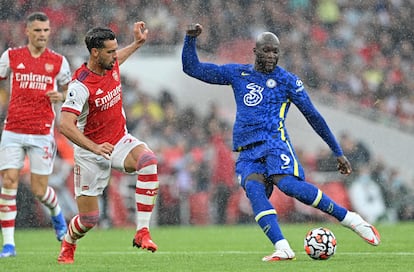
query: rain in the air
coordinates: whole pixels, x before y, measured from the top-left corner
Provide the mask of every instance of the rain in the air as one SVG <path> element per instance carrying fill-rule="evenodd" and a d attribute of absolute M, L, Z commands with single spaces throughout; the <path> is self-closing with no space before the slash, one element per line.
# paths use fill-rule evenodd
<path fill-rule="evenodd" d="M 19 233 L 29 229 L 53 230 L 62 247 L 58 263 L 72 263 L 74 258 L 63 252 L 66 244 L 73 245 L 80 239 L 98 230 L 132 228 L 133 245 L 155 252 L 163 247 L 162 239 L 157 239 L 157 229 L 167 227 L 254 226 L 275 244 L 276 250 L 268 260 L 293 259 L 295 255 L 279 256 L 278 246 L 282 233 L 269 234 L 277 222 L 266 218 L 272 213 L 284 231 L 284 224 L 319 222 L 323 224 L 347 220 L 347 211 L 354 211 L 369 226 L 399 223 L 414 220 L 414 53 L 414 2 L 409 0 L 371 0 L 367 1 L 301 0 L 268 1 L 170 0 L 157 1 L 143 0 L 0 0 L 0 117 L 2 124 L 0 148 L 0 224 L 3 247 L 0 257 L 19 257 L 19 248 L 24 242 Z M 103 30 L 89 31 L 96 27 L 108 29 L 116 36 L 99 43 Z M 153 241 L 147 243 L 141 229 L 150 229 Z M 88 244 L 82 240 L 76 253 L 86 249 Z M 372 244 L 377 240 L 363 237 Z"/>

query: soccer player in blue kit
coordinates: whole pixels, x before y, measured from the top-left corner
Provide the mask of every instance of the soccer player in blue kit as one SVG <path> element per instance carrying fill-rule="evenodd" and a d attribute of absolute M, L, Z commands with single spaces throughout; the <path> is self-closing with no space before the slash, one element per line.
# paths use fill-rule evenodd
<path fill-rule="evenodd" d="M 336 156 L 338 169 L 341 174 L 348 175 L 352 172 L 351 165 L 324 119 L 311 102 L 302 82 L 295 74 L 289 72 L 278 66 L 280 41 L 277 36 L 270 32 L 261 33 L 257 38 L 255 47 L 253 51 L 255 55 L 255 64 L 230 64 L 220 65 L 200 62 L 196 50 L 196 38 L 201 34 L 203 27 L 199 24 L 192 24 L 187 28 L 182 53 L 182 59 L 183 71 L 190 76 L 210 84 L 231 85 L 237 107 L 235 123 L 233 129 L 233 150 L 240 153 L 236 163 L 236 172 L 240 183 L 249 199 L 257 222 L 276 249 L 271 255 L 263 257 L 262 261 L 273 261 L 292 260 L 296 255 L 283 235 L 278 222 L 277 212 L 268 199 L 272 193 L 274 185 L 285 194 L 295 198 L 305 204 L 310 205 L 334 217 L 343 225 L 351 229 L 367 242 L 372 245 L 380 245 L 380 236 L 376 228 L 364 220 L 361 216 L 342 207 L 336 203 L 315 186 L 306 181 L 303 169 L 296 155 L 285 127 L 285 121 L 291 103 L 295 104 L 315 131 L 327 144 Z"/>

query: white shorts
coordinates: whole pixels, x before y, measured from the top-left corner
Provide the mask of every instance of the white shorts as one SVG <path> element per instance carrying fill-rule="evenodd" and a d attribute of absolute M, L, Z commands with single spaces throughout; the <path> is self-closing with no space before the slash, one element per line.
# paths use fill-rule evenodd
<path fill-rule="evenodd" d="M 0 170 L 11 169 L 21 169 L 24 165 L 26 154 L 29 159 L 31 173 L 42 175 L 50 175 L 53 170 L 53 165 L 56 154 L 56 145 L 54 135 L 42 135 L 20 134 L 4 130 L 2 133 L 0 145 Z"/>
<path fill-rule="evenodd" d="M 75 146 L 74 153 L 75 160 L 74 175 L 74 186 L 75 196 L 85 195 L 88 196 L 100 196 L 108 184 L 111 174 L 111 169 L 115 169 L 127 174 L 136 174 L 136 172 L 132 173 L 127 173 L 124 168 L 124 163 L 125 159 L 131 150 L 135 147 L 142 144 L 147 145 L 143 142 L 131 135 L 127 134 L 116 144 L 109 160 L 105 159 L 103 156 L 97 155 L 85 149 Z"/>

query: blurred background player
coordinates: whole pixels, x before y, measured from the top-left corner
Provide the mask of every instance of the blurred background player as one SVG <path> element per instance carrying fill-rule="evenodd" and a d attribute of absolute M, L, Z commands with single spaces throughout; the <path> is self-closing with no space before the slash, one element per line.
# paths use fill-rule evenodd
<path fill-rule="evenodd" d="M 81 238 L 99 222 L 99 197 L 108 185 L 111 173 L 111 168 L 130 174 L 138 174 L 135 191 L 135 197 L 137 213 L 137 231 L 132 245 L 155 252 L 158 246 L 150 239 L 149 225 L 158 190 L 157 159 L 155 155 L 146 144 L 129 134 L 126 127 L 126 121 L 122 101 L 122 90 L 119 66 L 146 41 L 148 32 L 144 22 L 136 22 L 133 28 L 134 40 L 130 45 L 118 50 L 118 44 L 115 34 L 111 29 L 98 27 L 90 29 L 86 34 L 85 42 L 89 52 L 89 60 L 76 70 L 68 90 L 68 97 L 62 107 L 60 126 L 61 133 L 75 144 L 75 158 L 74 179 L 75 193 L 79 214 L 74 216 L 70 221 L 67 232 L 61 246 L 61 250 L 58 259 L 58 263 L 73 263 L 77 240 Z"/>
<path fill-rule="evenodd" d="M 16 256 L 14 236 L 16 213 L 17 215 L 16 196 L 18 187 L 20 170 L 24 165 L 26 154 L 30 164 L 31 178 L 30 176 L 31 189 L 36 198 L 50 210 L 53 225 L 57 239 L 61 241 L 66 231 L 66 223 L 53 188 L 48 185 L 48 177 L 52 173 L 56 150 L 56 146 L 53 131 L 54 127 L 55 115 L 53 104 L 64 101 L 67 85 L 71 78 L 69 65 L 65 57 L 47 48 L 47 44 L 51 30 L 49 19 L 44 13 L 34 12 L 27 17 L 25 30 L 28 41 L 28 45 L 17 48 L 10 48 L 3 53 L 0 59 L 0 79 L 6 79 L 9 74 L 11 83 L 10 100 L 4 128 L 1 139 L 0 150 L 0 170 L 2 170 L 2 185 L 0 197 L 0 222 L 3 238 L 3 248 L 0 254 L 0 258 Z M 63 92 L 58 92 L 58 84 Z"/>
<path fill-rule="evenodd" d="M 300 79 L 295 75 L 278 66 L 280 41 L 277 36 L 270 32 L 263 32 L 257 38 L 254 50 L 255 64 L 236 64 L 216 65 L 212 63 L 201 63 L 198 58 L 196 50 L 196 38 L 202 33 L 202 26 L 198 24 L 188 26 L 182 52 L 183 71 L 190 76 L 208 83 L 232 86 L 237 107 L 236 118 L 233 131 L 233 150 L 240 153 L 236 163 L 236 171 L 240 183 L 250 201 L 256 221 L 275 247 L 274 253 L 264 257 L 262 261 L 278 261 L 295 259 L 295 255 L 288 242 L 284 237 L 278 223 L 277 213 L 269 200 L 275 184 L 284 194 L 295 198 L 305 204 L 310 205 L 334 217 L 344 225 L 354 231 L 370 244 L 377 246 L 380 242 L 380 237 L 376 229 L 360 217 L 357 213 L 351 212 L 337 204 L 315 186 L 305 180 L 304 171 L 290 142 L 284 123 L 291 103 L 295 104 L 315 131 L 327 144 L 335 155 L 340 173 L 348 176 L 352 171 L 351 166 L 324 119 L 313 105 Z"/>

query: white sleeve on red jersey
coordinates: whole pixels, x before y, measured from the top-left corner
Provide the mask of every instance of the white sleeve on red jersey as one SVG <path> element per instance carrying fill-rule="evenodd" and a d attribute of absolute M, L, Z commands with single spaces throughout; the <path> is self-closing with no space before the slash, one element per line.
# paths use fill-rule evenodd
<path fill-rule="evenodd" d="M 67 60 L 63 55 L 62 58 L 63 56 L 61 67 L 59 72 L 56 78 L 57 83 L 61 86 L 67 84 L 71 81 L 71 73 L 69 64 Z"/>
<path fill-rule="evenodd" d="M 73 80 L 75 81 L 70 82 L 67 93 L 66 99 L 62 106 L 62 111 L 68 111 L 76 113 L 80 115 L 85 105 L 88 105 L 89 92 L 87 88 L 84 84 L 77 80 Z"/>
<path fill-rule="evenodd" d="M 10 67 L 9 54 L 9 50 L 7 50 L 1 55 L 0 60 L 0 79 L 6 79 L 10 72 Z"/>

